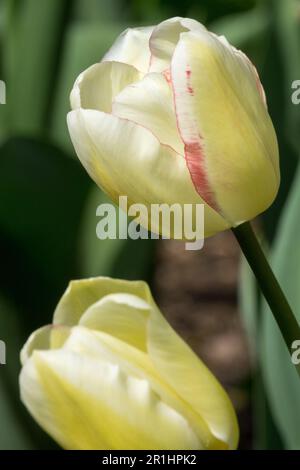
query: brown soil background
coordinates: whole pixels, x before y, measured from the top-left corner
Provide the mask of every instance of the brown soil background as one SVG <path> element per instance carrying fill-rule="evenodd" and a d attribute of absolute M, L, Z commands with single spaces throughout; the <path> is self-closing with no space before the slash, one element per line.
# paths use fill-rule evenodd
<path fill-rule="evenodd" d="M 240 250 L 231 232 L 227 231 L 206 240 L 203 249 L 199 251 L 186 251 L 184 243 L 171 240 L 162 240 L 158 245 L 156 257 L 154 283 L 154 291 L 160 307 L 169 321 L 217 377 L 229 393 L 238 415 L 240 430 L 240 449 L 248 449 L 252 447 L 251 403 L 249 382 L 251 377 L 251 363 L 247 340 L 238 307 L 237 296 L 237 290 L 239 275 Z"/>

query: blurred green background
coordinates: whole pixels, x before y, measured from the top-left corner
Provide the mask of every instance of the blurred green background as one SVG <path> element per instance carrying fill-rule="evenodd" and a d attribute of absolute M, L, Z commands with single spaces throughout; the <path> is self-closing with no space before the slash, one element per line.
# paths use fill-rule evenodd
<path fill-rule="evenodd" d="M 260 224 L 263 238 L 273 264 L 288 296 L 300 318 L 300 171 L 297 172 L 300 138 L 300 107 L 291 103 L 291 82 L 300 78 L 300 2 L 295 0 L 21 0 L 0 0 L 0 79 L 4 80 L 7 88 L 6 105 L 0 105 L 0 336 L 7 344 L 7 364 L 0 367 L 0 449 L 40 449 L 55 448 L 55 444 L 38 428 L 20 403 L 18 387 L 19 351 L 28 335 L 36 328 L 51 321 L 54 307 L 70 279 L 98 275 L 109 275 L 132 279 L 141 278 L 151 282 L 157 245 L 152 242 L 123 240 L 100 241 L 95 238 L 96 206 L 106 199 L 88 177 L 74 155 L 66 125 L 66 114 L 69 109 L 69 94 L 75 78 L 83 69 L 100 60 L 119 33 L 129 26 L 153 24 L 172 16 L 187 16 L 197 19 L 219 34 L 223 34 L 237 47 L 245 51 L 258 68 L 267 96 L 269 109 L 278 135 L 281 155 L 282 182 L 279 196 Z M 243 263 L 240 293 L 241 310 L 250 339 L 249 343 L 255 352 L 255 365 L 248 385 L 252 399 L 253 426 L 251 444 L 255 448 L 279 448 L 300 449 L 300 384 L 284 348 L 281 338 L 265 304 L 259 296 L 252 275 Z"/>

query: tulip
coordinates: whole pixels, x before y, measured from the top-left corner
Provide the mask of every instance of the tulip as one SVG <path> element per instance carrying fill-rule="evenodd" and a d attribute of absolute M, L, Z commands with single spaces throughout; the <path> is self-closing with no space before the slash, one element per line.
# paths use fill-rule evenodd
<path fill-rule="evenodd" d="M 153 300 L 147 284 L 137 281 L 125 281 L 101 277 L 71 282 L 55 310 L 53 325 L 43 327 L 31 335 L 20 354 L 23 366 L 20 377 L 21 398 L 34 418 L 63 448 L 70 449 L 233 449 L 237 447 L 238 431 L 236 418 L 231 402 L 222 387 L 210 372 L 165 320 Z"/>
<path fill-rule="evenodd" d="M 276 196 L 280 181 L 278 149 L 276 135 L 267 110 L 265 95 L 256 70 L 246 55 L 229 44 L 225 37 L 213 34 L 195 20 L 183 18 L 171 18 L 154 27 L 128 29 L 119 37 L 100 63 L 93 65 L 79 75 L 71 93 L 71 111 L 67 118 L 70 135 L 78 157 L 94 181 L 117 203 L 119 195 L 126 195 L 131 203 L 150 205 L 162 203 L 205 204 L 205 237 L 250 220 L 268 208 Z M 142 225 L 149 229 L 148 221 L 141 221 Z"/>

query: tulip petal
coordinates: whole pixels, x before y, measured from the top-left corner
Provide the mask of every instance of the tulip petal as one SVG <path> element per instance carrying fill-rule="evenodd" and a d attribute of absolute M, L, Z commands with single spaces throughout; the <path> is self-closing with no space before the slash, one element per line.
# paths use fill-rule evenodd
<path fill-rule="evenodd" d="M 80 108 L 87 109 L 93 109 L 111 113 L 113 99 L 120 91 L 128 85 L 140 79 L 142 75 L 133 66 L 118 62 L 104 62 L 93 65 L 79 75 L 72 90 L 70 98 L 72 110 Z"/>
<path fill-rule="evenodd" d="M 105 295 L 100 301 L 95 303 L 88 308 L 80 319 L 79 325 L 95 330 L 101 331 L 111 335 L 145 352 L 147 348 L 146 343 L 146 326 L 151 306 L 139 297 L 129 294 L 118 294 Z"/>
<path fill-rule="evenodd" d="M 117 39 L 113 45 L 105 55 L 102 60 L 105 61 L 114 61 L 123 62 L 132 65 L 145 74 L 149 68 L 150 58 L 149 39 L 154 28 L 151 25 L 150 27 L 130 28 L 124 31 Z"/>
<path fill-rule="evenodd" d="M 107 277 L 98 277 L 75 281 L 70 282 L 68 287 L 57 306 L 54 315 L 53 321 L 54 325 L 60 324 L 68 326 L 72 326 L 77 324 L 83 314 L 90 306 L 109 294 L 120 293 L 126 293 L 135 295 L 148 302 L 153 302 L 151 294 L 148 285 L 142 281 L 129 281 L 109 278 Z"/>
<path fill-rule="evenodd" d="M 160 370 L 155 368 L 155 361 L 152 355 L 148 356 L 147 354 L 149 347 L 152 343 L 151 339 L 152 317 L 155 316 L 161 317 L 161 313 L 151 311 L 157 307 L 143 302 L 145 310 L 141 313 L 146 321 L 147 326 L 146 331 L 138 332 L 134 324 L 135 315 L 132 316 L 132 312 L 128 312 L 132 321 L 127 323 L 125 331 L 124 328 L 124 319 L 120 324 L 120 330 L 119 332 L 116 324 L 106 330 L 111 330 L 111 334 L 103 333 L 98 333 L 97 337 L 101 342 L 95 342 L 88 332 L 83 333 L 78 327 L 73 333 L 66 343 L 64 347 L 75 352 L 79 352 L 84 351 L 85 354 L 91 354 L 96 358 L 101 358 L 109 361 L 118 363 L 128 373 L 144 378 L 151 384 L 151 388 L 162 398 L 164 402 L 186 417 L 199 438 L 201 443 L 201 447 L 213 449 L 224 449 L 228 447 L 228 442 L 221 440 L 211 432 L 210 427 L 205 421 L 206 415 L 202 416 L 199 412 L 200 407 L 195 411 L 192 406 L 188 402 L 185 395 L 178 399 L 180 395 L 181 390 L 173 389 L 168 386 L 168 381 L 164 382 L 159 374 Z M 142 349 L 133 334 L 142 334 L 145 338 L 145 333 L 149 334 L 150 331 L 150 338 L 146 338 Z M 215 394 L 221 393 L 221 400 L 224 399 L 225 394 L 221 387 L 217 384 L 213 390 Z M 108 318 L 105 326 L 108 325 L 112 311 L 106 311 Z M 204 369 L 207 374 L 208 378 L 206 382 L 211 379 L 212 375 L 208 370 Z M 175 334 L 166 321 L 170 334 Z M 223 406 L 219 399 L 216 403 L 217 406 Z M 137 304 L 135 299 L 131 299 L 131 303 Z M 132 297 L 127 295 L 121 295 L 121 297 Z M 151 323 L 148 328 L 149 318 Z M 88 328 L 92 325 L 84 325 Z M 205 384 L 201 391 L 205 390 Z M 225 404 L 228 406 L 228 398 Z M 201 362 L 196 358 L 197 363 Z M 114 332 L 118 334 L 112 336 Z M 172 387 L 174 383 L 169 383 Z M 117 296 L 114 293 L 112 297 Z M 130 341 L 125 343 L 126 339 Z M 81 318 L 84 319 L 85 315 Z"/>
<path fill-rule="evenodd" d="M 68 114 L 68 126 L 72 141 L 79 158 L 91 177 L 118 204 L 120 195 L 126 195 L 128 199 L 128 205 L 137 202 L 146 206 L 149 215 L 151 211 L 150 204 L 158 204 L 165 203 L 171 205 L 175 203 L 184 204 L 199 204 L 203 202 L 197 193 L 191 181 L 189 172 L 184 158 L 168 147 L 161 144 L 151 132 L 143 127 L 132 122 L 94 110 L 74 110 Z M 228 227 L 228 223 L 212 209 L 205 206 L 205 236 L 211 235 Z M 148 228 L 148 216 L 142 213 L 140 219 L 141 225 Z M 152 227 L 153 232 L 160 233 L 165 227 Z"/>
<path fill-rule="evenodd" d="M 35 352 L 31 359 L 25 364 L 20 377 L 22 398 L 29 410 L 41 426 L 66 449 L 184 449 L 197 449 L 200 445 L 197 437 L 185 418 L 172 408 L 164 403 L 156 392 L 152 390 L 147 380 L 126 373 L 120 366 L 68 350 L 63 349 L 46 352 Z"/>
<path fill-rule="evenodd" d="M 206 31 L 206 28 L 201 24 L 195 20 L 187 18 L 175 17 L 164 21 L 155 27 L 150 38 L 151 62 L 149 72 L 162 72 L 166 70 L 170 67 L 171 59 L 177 43 L 179 41 L 181 33 L 189 31 Z"/>
<path fill-rule="evenodd" d="M 47 325 L 40 328 L 33 332 L 28 339 L 22 349 L 20 354 L 21 364 L 24 365 L 31 355 L 34 350 L 45 350 L 49 349 L 50 345 L 50 339 L 51 335 L 52 325 Z"/>
<path fill-rule="evenodd" d="M 113 114 L 121 118 L 127 119 L 143 126 L 150 130 L 159 140 L 163 144 L 171 146 L 178 154 L 184 155 L 184 149 L 182 141 L 178 131 L 174 106 L 172 90 L 164 76 L 157 73 L 150 73 L 143 78 L 145 79 L 128 86 L 115 97 L 112 108 Z"/>
<path fill-rule="evenodd" d="M 109 363 L 118 364 L 125 373 L 148 381 L 152 390 L 159 395 L 162 401 L 186 418 L 199 439 L 199 448 L 224 448 L 223 443 L 217 440 L 210 431 L 208 426 L 201 416 L 194 411 L 191 406 L 179 397 L 176 391 L 172 390 L 161 378 L 158 372 L 154 367 L 147 353 L 106 333 L 92 331 L 82 327 L 76 327 L 72 329 L 72 333 L 63 347 L 69 351 L 81 353 L 99 360 L 109 361 Z"/>
<path fill-rule="evenodd" d="M 279 183 L 278 154 L 276 136 L 260 92 L 258 88 L 257 75 L 249 60 L 214 35 L 203 32 L 183 33 L 172 58 L 171 73 L 179 129 L 185 145 L 187 163 L 197 191 L 209 203 L 214 207 L 218 207 L 225 218 L 234 225 L 250 219 L 266 209 L 272 202 L 277 192 Z"/>
<path fill-rule="evenodd" d="M 64 346 L 64 345 L 68 339 L 71 333 L 71 328 L 67 326 L 63 325 L 53 325 L 51 330 L 50 339 L 50 349 L 58 349 Z"/>
<path fill-rule="evenodd" d="M 148 323 L 148 352 L 154 366 L 164 380 L 175 390 L 177 394 L 195 410 L 206 422 L 215 438 L 219 440 L 219 448 L 223 448 L 227 446 L 231 449 L 235 449 L 238 441 L 238 427 L 236 417 L 231 403 L 227 395 L 219 383 L 212 374 L 187 345 L 176 333 L 160 313 L 158 309 L 154 309 Z"/>
<path fill-rule="evenodd" d="M 107 333 L 102 331 L 90 330 L 87 326 L 80 325 L 73 328 L 68 338 L 63 347 L 66 350 L 78 353 L 82 353 L 87 356 L 104 361 L 118 364 L 129 373 L 138 376 L 142 378 L 153 379 L 157 380 L 158 376 L 146 352 Z"/>

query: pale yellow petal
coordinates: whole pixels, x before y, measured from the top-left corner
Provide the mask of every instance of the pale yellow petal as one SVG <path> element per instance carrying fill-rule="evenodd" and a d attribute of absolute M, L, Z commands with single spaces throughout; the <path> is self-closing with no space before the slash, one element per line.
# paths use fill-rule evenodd
<path fill-rule="evenodd" d="M 141 225 L 148 227 L 148 219 L 147 215 L 152 214 L 150 204 L 158 204 L 165 203 L 171 205 L 175 203 L 184 204 L 199 204 L 203 202 L 197 193 L 192 183 L 185 159 L 170 148 L 161 144 L 157 138 L 148 130 L 141 126 L 127 120 L 93 110 L 75 110 L 68 114 L 68 123 L 70 135 L 78 156 L 93 180 L 117 203 L 120 195 L 128 196 L 128 205 L 135 203 L 144 204 L 147 208 L 147 214 L 142 213 L 140 220 Z M 205 235 L 209 236 L 228 227 L 228 223 L 212 209 L 205 206 Z M 165 227 L 157 226 L 152 231 L 161 233 Z"/>
<path fill-rule="evenodd" d="M 106 112 L 111 112 L 113 98 L 128 85 L 140 79 L 142 75 L 133 66 L 117 62 L 101 62 L 93 65 L 79 75 L 72 90 L 70 98 L 72 110 L 78 108 L 99 110 Z"/>
<path fill-rule="evenodd" d="M 181 135 L 185 143 L 186 156 L 194 182 L 200 194 L 206 193 L 206 200 L 213 200 L 225 218 L 234 225 L 250 219 L 266 209 L 272 202 L 276 195 L 279 184 L 278 150 L 276 136 L 264 102 L 261 86 L 254 68 L 245 56 L 214 35 L 204 32 L 182 34 L 173 56 L 171 71 L 179 127 Z"/>
<path fill-rule="evenodd" d="M 90 306 L 109 294 L 118 293 L 128 293 L 139 297 L 147 302 L 152 300 L 151 294 L 148 285 L 142 281 L 130 281 L 108 278 L 110 277 L 95 277 L 97 278 L 92 278 L 70 282 L 68 287 L 57 306 L 54 315 L 54 324 L 60 324 L 72 326 L 77 324 L 83 314 Z"/>
<path fill-rule="evenodd" d="M 146 352 L 147 347 L 146 342 L 146 330 L 147 320 L 149 316 L 150 305 L 140 298 L 131 294 L 124 294 L 116 293 L 105 296 L 97 302 L 91 305 L 85 312 L 80 319 L 79 324 L 94 330 L 102 331 L 131 345 Z"/>
<path fill-rule="evenodd" d="M 47 325 L 38 329 L 31 334 L 22 349 L 20 355 L 22 365 L 24 365 L 30 357 L 34 350 L 45 350 L 49 349 L 50 345 L 50 340 L 52 325 Z"/>
<path fill-rule="evenodd" d="M 35 353 L 23 369 L 21 376 L 22 399 L 39 424 L 65 449 L 194 449 L 199 448 L 199 440 L 184 417 L 163 402 L 151 388 L 147 380 L 128 375 L 117 365 L 65 350 Z"/>
<path fill-rule="evenodd" d="M 200 31 L 205 30 L 204 26 L 195 20 L 187 18 L 175 17 L 164 21 L 155 27 L 150 38 L 151 62 L 149 72 L 162 72 L 166 70 L 170 67 L 171 59 L 178 41 L 182 32 L 193 31 Z"/>
<path fill-rule="evenodd" d="M 150 61 L 149 39 L 153 30 L 152 26 L 149 27 L 133 28 L 126 29 L 117 39 L 113 45 L 103 58 L 104 61 L 114 61 L 123 62 L 132 65 L 142 72 L 146 73 L 149 67 Z"/>
<path fill-rule="evenodd" d="M 151 73 L 145 76 L 143 80 L 134 83 L 128 86 L 115 97 L 112 108 L 113 114 L 121 118 L 128 119 L 149 129 L 159 140 L 163 144 L 169 145 L 179 154 L 184 155 L 183 143 L 178 131 L 174 106 L 172 90 L 163 74 Z"/>
<path fill-rule="evenodd" d="M 50 349 L 58 349 L 64 346 L 65 343 L 69 337 L 71 333 L 71 328 L 67 326 L 63 325 L 52 325 L 52 327 L 50 335 Z"/>
<path fill-rule="evenodd" d="M 232 405 L 228 396 L 216 379 L 203 363 L 193 352 L 184 341 L 180 338 L 162 316 L 158 310 L 153 309 L 148 325 L 148 347 L 149 355 L 156 369 L 164 380 L 171 386 L 182 399 L 186 402 L 204 419 L 215 438 L 219 440 L 219 448 L 226 447 L 232 449 L 236 448 L 238 440 L 238 428 L 236 416 Z"/>
<path fill-rule="evenodd" d="M 187 419 L 191 427 L 199 438 L 199 448 L 215 448 L 217 449 L 226 448 L 226 444 L 217 439 L 211 432 L 204 418 L 185 401 L 178 394 L 160 375 L 159 371 L 155 368 L 151 358 L 146 353 L 123 341 L 106 333 L 89 330 L 83 327 L 74 327 L 71 334 L 64 345 L 64 349 L 91 357 L 92 358 L 108 362 L 111 364 L 116 364 L 128 375 L 145 380 L 148 382 L 152 390 L 160 397 L 162 401 Z"/>

